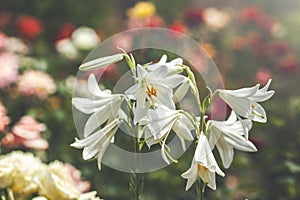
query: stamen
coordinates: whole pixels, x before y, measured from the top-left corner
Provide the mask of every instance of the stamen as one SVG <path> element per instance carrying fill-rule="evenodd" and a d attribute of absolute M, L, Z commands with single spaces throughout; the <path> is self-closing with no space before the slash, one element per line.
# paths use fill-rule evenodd
<path fill-rule="evenodd" d="M 152 98 L 152 96 L 158 97 L 157 96 L 157 89 L 155 87 L 151 86 L 152 87 L 147 86 L 146 88 L 146 92 L 149 97 Z"/>

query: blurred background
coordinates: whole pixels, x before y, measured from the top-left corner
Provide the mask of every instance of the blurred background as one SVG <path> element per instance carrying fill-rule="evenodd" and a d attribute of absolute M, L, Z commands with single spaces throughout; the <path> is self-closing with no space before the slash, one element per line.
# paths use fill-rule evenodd
<path fill-rule="evenodd" d="M 73 120 L 71 103 L 73 84 L 79 66 L 87 55 L 97 44 L 115 34 L 129 29 L 141 27 L 163 27 L 187 34 L 201 44 L 217 65 L 223 77 L 226 88 L 234 89 L 259 83 L 263 85 L 272 77 L 271 89 L 277 91 L 271 100 L 263 104 L 268 116 L 268 124 L 255 124 L 250 134 L 250 138 L 260 150 L 256 153 L 237 152 L 230 170 L 225 170 L 225 178 L 217 177 L 217 191 L 206 190 L 207 199 L 300 199 L 300 113 L 299 66 L 300 44 L 299 36 L 300 18 L 300 2 L 296 0 L 281 1 L 277 0 L 231 0 L 227 1 L 173 0 L 172 2 L 164 0 L 154 0 L 145 5 L 133 0 L 80 0 L 75 2 L 71 0 L 58 1 L 14 0 L 0 0 L 0 127 L 1 155 L 17 150 L 32 152 L 46 162 L 58 160 L 71 164 L 81 171 L 83 179 L 89 183 L 85 190 L 97 190 L 102 199 L 129 199 L 129 174 L 119 172 L 104 166 L 101 172 L 98 171 L 96 163 L 83 161 L 81 155 L 81 150 L 74 149 L 69 146 L 77 135 Z M 197 199 L 195 186 L 185 193 L 185 180 L 179 176 L 189 167 L 193 150 L 188 150 L 178 164 L 173 164 L 161 170 L 146 174 L 142 197 L 147 200 L 164 199 Z M 121 72 L 113 65 L 106 69 L 104 76 L 117 78 Z M 126 50 L 131 44 L 131 37 L 125 37 L 115 43 Z M 20 134 L 20 129 L 27 130 L 28 136 Z M 104 82 L 109 88 L 110 81 Z"/>

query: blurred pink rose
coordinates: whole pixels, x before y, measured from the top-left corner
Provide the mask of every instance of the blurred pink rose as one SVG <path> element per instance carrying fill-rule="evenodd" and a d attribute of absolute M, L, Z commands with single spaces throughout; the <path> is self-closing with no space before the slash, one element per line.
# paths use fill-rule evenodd
<path fill-rule="evenodd" d="M 90 182 L 86 181 L 82 181 L 81 178 L 81 172 L 72 165 L 67 163 L 65 163 L 64 166 L 65 169 L 71 178 L 74 183 L 74 185 L 79 191 L 83 193 L 89 191 L 91 185 Z"/>
<path fill-rule="evenodd" d="M 298 62 L 295 56 L 291 54 L 288 54 L 284 56 L 280 59 L 279 64 L 280 69 L 284 72 L 288 73 L 292 73 L 296 71 L 298 67 Z"/>
<path fill-rule="evenodd" d="M 10 85 L 11 84 L 17 81 L 18 77 L 18 73 L 19 63 L 18 57 L 10 53 L 6 52 L 1 54 L 0 55 L 0 89 L 4 89 Z"/>
<path fill-rule="evenodd" d="M 35 96 L 42 100 L 46 99 L 49 95 L 54 93 L 56 90 L 56 86 L 52 78 L 47 74 L 41 71 L 38 71 L 30 70 L 21 75 L 18 82 L 18 88 L 21 93 L 27 96 Z"/>
<path fill-rule="evenodd" d="M 29 116 L 25 116 L 21 118 L 21 119 L 12 129 L 12 133 L 7 133 L 1 142 L 3 146 L 10 149 L 17 148 L 22 147 L 20 148 L 25 148 L 42 150 L 46 150 L 49 146 L 48 142 L 45 139 L 41 138 L 41 132 L 45 131 L 47 127 L 43 124 L 36 121 L 33 117 Z"/>
<path fill-rule="evenodd" d="M 6 110 L 3 104 L 2 103 L 1 101 L 0 104 L 0 131 L 3 131 L 9 123 L 10 121 L 9 117 L 7 115 Z"/>
<path fill-rule="evenodd" d="M 0 31 L 0 51 L 5 48 L 7 41 L 8 38 L 7 37 L 4 33 Z"/>
<path fill-rule="evenodd" d="M 265 85 L 271 77 L 272 75 L 271 71 L 269 69 L 265 68 L 260 68 L 256 74 L 255 78 L 255 82 L 256 82 L 262 85 Z"/>
<path fill-rule="evenodd" d="M 129 52 L 131 50 L 132 42 L 132 37 L 129 35 L 124 34 L 120 34 L 119 36 L 113 39 L 113 44 L 114 46 L 122 49 L 126 51 L 127 52 Z"/>
<path fill-rule="evenodd" d="M 163 20 L 160 16 L 156 15 L 150 17 L 139 19 L 133 19 L 135 18 L 128 19 L 127 23 L 127 27 L 130 29 L 146 27 L 162 27 L 164 25 L 164 21 Z"/>

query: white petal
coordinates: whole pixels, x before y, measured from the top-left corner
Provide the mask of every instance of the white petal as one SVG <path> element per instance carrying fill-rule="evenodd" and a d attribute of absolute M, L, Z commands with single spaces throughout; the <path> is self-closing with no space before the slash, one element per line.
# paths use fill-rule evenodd
<path fill-rule="evenodd" d="M 183 83 L 183 82 L 188 80 L 185 76 L 177 74 L 176 74 L 169 76 L 164 79 L 166 80 L 162 80 L 162 83 L 168 87 L 170 88 L 174 88 Z"/>
<path fill-rule="evenodd" d="M 248 118 L 250 116 L 251 112 L 251 103 L 249 99 L 245 98 L 241 98 L 225 94 L 221 94 L 220 92 L 220 97 L 233 109 L 235 113 L 241 116 Z"/>
<path fill-rule="evenodd" d="M 145 77 L 148 73 L 148 71 L 142 66 L 138 64 L 137 67 L 137 75 L 139 80 Z"/>
<path fill-rule="evenodd" d="M 252 120 L 258 122 L 264 123 L 267 122 L 267 118 L 266 113 L 264 109 L 261 105 L 257 103 L 253 103 L 253 108 L 254 106 L 252 113 Z"/>
<path fill-rule="evenodd" d="M 99 97 L 109 97 L 111 95 L 111 91 L 110 90 L 106 90 L 102 91 L 99 87 L 98 83 L 94 74 L 92 72 L 89 76 L 88 80 L 88 84 L 87 84 L 89 92 L 94 95 L 98 96 Z"/>
<path fill-rule="evenodd" d="M 180 176 L 184 177 L 183 178 L 187 179 L 187 182 L 185 190 L 187 191 L 194 183 L 197 179 L 197 172 L 198 168 L 196 163 L 193 162 L 190 168 Z"/>
<path fill-rule="evenodd" d="M 167 75 L 168 71 L 167 67 L 164 65 L 161 66 L 157 68 L 157 69 L 150 73 L 149 74 L 148 78 L 150 79 L 148 80 L 152 80 L 152 81 L 160 79 L 165 79 Z"/>
<path fill-rule="evenodd" d="M 260 93 L 264 93 L 267 92 L 268 89 L 271 83 L 272 79 L 269 79 L 267 83 L 264 87 L 259 90 Z"/>
<path fill-rule="evenodd" d="M 233 152 L 233 147 L 226 142 L 224 141 L 222 137 L 220 137 L 216 145 L 217 148 L 219 152 L 223 165 L 227 170 L 231 164 L 233 160 L 234 150 Z"/>
<path fill-rule="evenodd" d="M 171 109 L 175 109 L 175 105 L 172 98 L 173 94 L 172 89 L 169 88 L 165 86 L 156 84 L 154 86 L 156 87 L 157 91 L 157 97 L 153 96 L 153 100 L 157 103 L 161 105 L 164 105 Z"/>
<path fill-rule="evenodd" d="M 208 182 L 207 186 L 214 190 L 216 190 L 216 185 L 215 176 L 215 172 L 213 172 L 207 171 L 206 174 L 206 181 Z"/>
<path fill-rule="evenodd" d="M 111 115 L 111 110 L 110 106 L 105 106 L 107 107 L 103 107 L 103 109 L 99 110 L 90 116 L 85 125 L 84 130 L 84 137 L 86 137 L 90 135 L 95 129 L 99 128 L 102 124 L 106 122 Z"/>
<path fill-rule="evenodd" d="M 173 98 L 176 103 L 181 101 L 185 96 L 187 93 L 190 86 L 190 83 L 188 79 L 187 81 L 186 81 L 179 86 L 175 92 Z"/>
<path fill-rule="evenodd" d="M 79 68 L 82 71 L 86 71 L 93 70 L 98 68 L 107 66 L 113 63 L 115 63 L 123 59 L 124 54 L 116 54 L 114 55 L 103 57 L 86 62 L 82 64 Z"/>
<path fill-rule="evenodd" d="M 247 88 L 243 88 L 235 90 L 219 90 L 219 94 L 226 95 L 226 94 L 229 95 L 237 97 L 241 97 L 245 98 L 246 97 L 250 97 L 256 94 L 258 90 L 259 86 L 259 84 L 258 84 L 255 86 Z"/>
<path fill-rule="evenodd" d="M 104 106 L 111 102 L 113 100 L 110 98 L 105 98 L 100 100 L 96 100 L 85 98 L 78 98 L 76 97 L 72 99 L 72 103 L 74 107 L 78 109 L 80 111 L 86 114 L 90 114 L 100 109 Z"/>
<path fill-rule="evenodd" d="M 172 130 L 173 129 L 176 134 L 182 139 L 190 141 L 193 141 L 194 139 L 191 133 L 190 129 L 188 129 L 188 128 L 185 124 L 178 120 L 174 123 Z"/>

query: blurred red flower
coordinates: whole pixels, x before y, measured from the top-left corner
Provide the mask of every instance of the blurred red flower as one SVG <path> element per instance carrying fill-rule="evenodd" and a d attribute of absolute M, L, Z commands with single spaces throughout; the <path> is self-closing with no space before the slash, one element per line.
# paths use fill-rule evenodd
<path fill-rule="evenodd" d="M 260 8 L 256 6 L 251 6 L 247 7 L 241 11 L 241 13 L 240 18 L 241 22 L 255 22 L 260 19 L 262 18 L 263 14 Z"/>
<path fill-rule="evenodd" d="M 279 62 L 279 66 L 282 71 L 288 73 L 293 73 L 297 70 L 298 66 L 298 62 L 295 56 L 291 54 L 290 54 L 283 56 Z"/>
<path fill-rule="evenodd" d="M 203 10 L 199 8 L 189 8 L 185 10 L 183 14 L 184 20 L 186 24 L 190 26 L 194 26 L 201 25 L 204 21 Z"/>
<path fill-rule="evenodd" d="M 74 25 L 70 23 L 66 23 L 62 24 L 58 33 L 55 39 L 57 40 L 55 41 L 63 39 L 70 38 L 73 32 L 76 28 L 75 25 Z"/>
<path fill-rule="evenodd" d="M 35 38 L 42 33 L 43 29 L 43 24 L 41 20 L 32 16 L 24 15 L 23 15 L 18 18 L 16 25 L 20 34 L 25 38 L 28 39 L 33 39 Z"/>
<path fill-rule="evenodd" d="M 188 29 L 182 22 L 178 21 L 177 21 L 173 23 L 168 27 L 168 28 L 174 31 L 187 34 L 188 33 Z M 176 36 L 178 35 L 174 33 L 174 36 Z"/>

